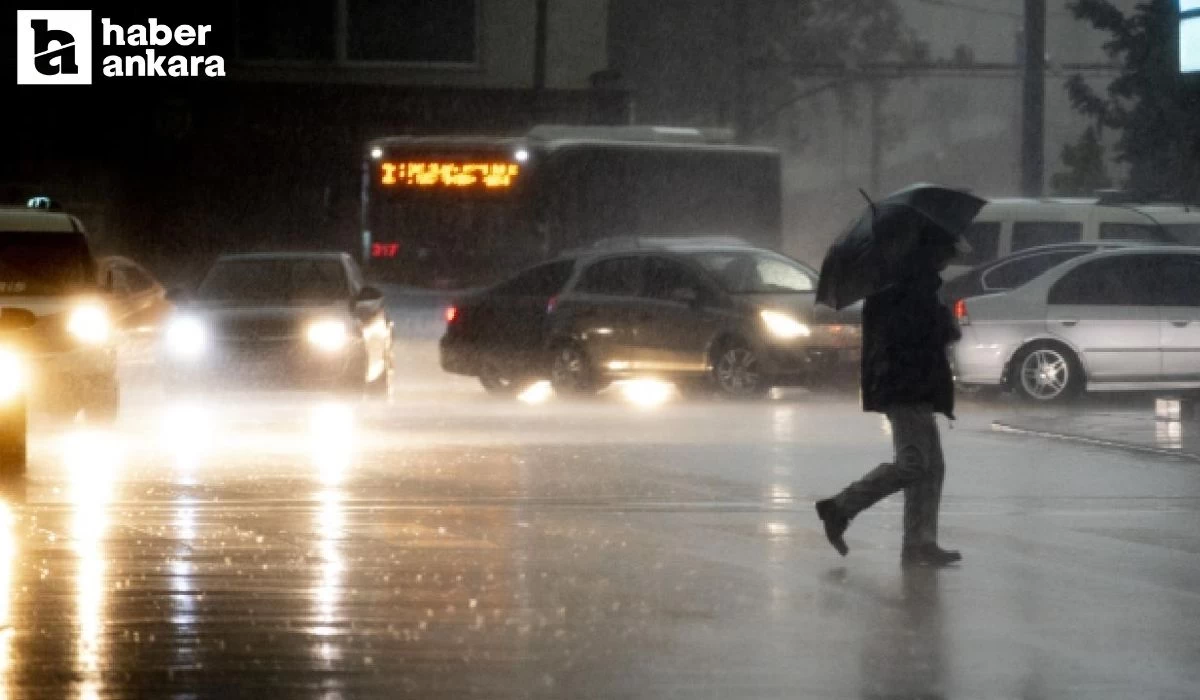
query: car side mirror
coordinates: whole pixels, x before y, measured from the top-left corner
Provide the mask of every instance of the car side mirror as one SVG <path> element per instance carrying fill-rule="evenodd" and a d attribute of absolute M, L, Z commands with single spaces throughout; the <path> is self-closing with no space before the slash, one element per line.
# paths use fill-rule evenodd
<path fill-rule="evenodd" d="M 698 303 L 700 299 L 700 295 L 696 289 L 689 287 L 682 287 L 671 290 L 670 295 L 670 300 L 690 305 L 694 305 Z"/>
<path fill-rule="evenodd" d="M 355 303 L 364 303 L 381 301 L 384 297 L 383 293 L 375 287 L 369 286 L 364 286 L 355 298 Z"/>
<path fill-rule="evenodd" d="M 0 310 L 0 331 L 14 331 L 23 330 L 31 327 L 36 324 L 37 318 L 35 314 L 29 310 L 17 308 L 4 308 Z"/>

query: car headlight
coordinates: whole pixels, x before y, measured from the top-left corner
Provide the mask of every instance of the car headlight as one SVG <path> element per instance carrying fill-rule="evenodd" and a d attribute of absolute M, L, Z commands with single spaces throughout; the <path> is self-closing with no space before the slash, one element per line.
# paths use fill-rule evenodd
<path fill-rule="evenodd" d="M 7 349 L 0 349 L 0 402 L 9 402 L 22 392 L 25 382 L 25 368 L 21 357 L 14 351 Z"/>
<path fill-rule="evenodd" d="M 313 322 L 308 326 L 306 334 L 308 342 L 320 350 L 327 352 L 337 352 L 344 348 L 349 341 L 347 326 L 345 322 L 338 320 L 323 320 Z"/>
<path fill-rule="evenodd" d="M 811 335 L 809 327 L 788 314 L 770 310 L 761 310 L 760 316 L 769 332 L 775 337 L 783 339 L 794 339 L 800 337 L 807 337 Z"/>
<path fill-rule="evenodd" d="M 168 326 L 166 332 L 165 341 L 167 350 L 172 356 L 183 359 L 194 359 L 204 354 L 207 348 L 208 336 L 206 328 L 199 319 L 185 317 L 172 320 Z"/>
<path fill-rule="evenodd" d="M 67 321 L 67 331 L 81 342 L 91 345 L 99 345 L 108 341 L 110 333 L 110 324 L 106 310 L 101 306 L 93 304 L 89 304 L 76 307 L 71 311 Z"/>

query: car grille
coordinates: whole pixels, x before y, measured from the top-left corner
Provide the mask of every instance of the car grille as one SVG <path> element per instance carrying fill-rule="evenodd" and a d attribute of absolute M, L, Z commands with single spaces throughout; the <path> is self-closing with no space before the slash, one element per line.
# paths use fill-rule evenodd
<path fill-rule="evenodd" d="M 239 341 L 266 341 L 293 338 L 301 334 L 301 324 L 298 320 L 288 318 L 246 319 L 231 318 L 221 320 L 215 329 L 215 335 L 223 339 Z"/>

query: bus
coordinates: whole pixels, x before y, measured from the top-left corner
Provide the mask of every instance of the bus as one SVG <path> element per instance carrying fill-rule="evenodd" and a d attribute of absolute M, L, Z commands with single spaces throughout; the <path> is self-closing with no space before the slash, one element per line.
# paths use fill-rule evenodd
<path fill-rule="evenodd" d="M 518 269 L 561 252 L 591 245 L 602 239 L 645 236 L 726 235 L 776 250 L 781 246 L 781 157 L 775 149 L 734 145 L 729 130 L 645 126 L 587 127 L 542 125 L 521 136 L 395 136 L 369 141 L 364 158 L 361 209 L 362 262 L 374 279 L 427 288 L 460 288 L 491 283 Z"/>

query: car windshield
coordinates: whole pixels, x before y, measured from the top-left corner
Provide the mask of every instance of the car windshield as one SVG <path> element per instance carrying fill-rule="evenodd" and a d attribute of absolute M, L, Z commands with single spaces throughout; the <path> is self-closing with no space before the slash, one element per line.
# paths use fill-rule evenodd
<path fill-rule="evenodd" d="M 688 255 L 712 274 L 726 291 L 733 294 L 811 293 L 815 288 L 813 275 L 796 263 L 779 255 L 753 251 L 711 251 L 694 253 Z"/>
<path fill-rule="evenodd" d="M 84 236 L 78 233 L 12 232 L 0 232 L 0 294 L 23 296 L 55 295 L 93 288 L 96 283 L 96 269 Z"/>
<path fill-rule="evenodd" d="M 213 266 L 197 290 L 197 298 L 207 301 L 231 304 L 313 304 L 326 303 L 349 297 L 348 287 L 342 265 L 336 260 L 318 259 L 245 259 L 220 261 Z"/>

